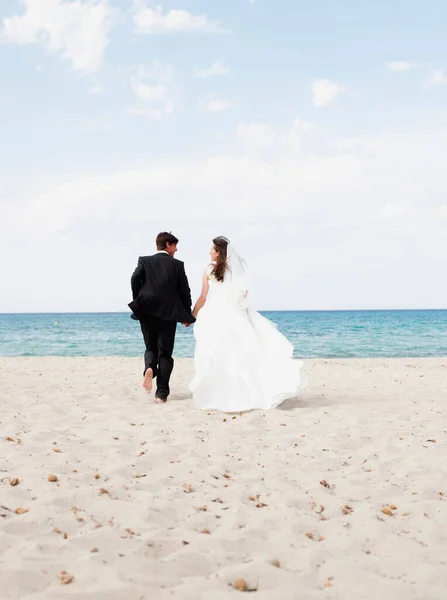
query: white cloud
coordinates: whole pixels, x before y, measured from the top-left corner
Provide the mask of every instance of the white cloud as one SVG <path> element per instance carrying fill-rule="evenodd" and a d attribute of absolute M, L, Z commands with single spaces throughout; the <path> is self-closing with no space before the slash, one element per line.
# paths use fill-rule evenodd
<path fill-rule="evenodd" d="M 325 143 L 320 144 L 322 140 L 322 136 L 326 135 L 323 130 L 314 123 L 296 118 L 289 129 L 282 132 L 268 125 L 258 123 L 252 124 L 242 123 L 237 126 L 237 136 L 239 144 L 243 151 L 249 155 L 269 155 L 278 153 L 287 154 L 298 155 L 303 152 L 310 152 L 316 144 L 321 150 Z"/>
<path fill-rule="evenodd" d="M 228 110 L 232 107 L 232 103 L 226 100 L 221 98 L 215 94 L 211 94 L 203 101 L 202 106 L 203 110 L 207 112 L 213 112 L 211 113 L 222 112 Z"/>
<path fill-rule="evenodd" d="M 419 196 L 425 191 L 425 187 L 424 186 L 417 183 L 408 183 L 402 186 L 402 191 L 406 194 L 410 196 Z"/>
<path fill-rule="evenodd" d="M 148 7 L 145 0 L 134 0 L 134 23 L 138 34 L 167 34 L 183 32 L 212 33 L 226 33 L 219 22 L 210 20 L 205 14 L 194 15 L 185 10 L 172 9 L 164 13 L 161 4 L 152 8 Z"/>
<path fill-rule="evenodd" d="M 311 137 L 316 140 L 321 139 L 321 135 L 325 135 L 324 130 L 319 127 L 314 123 L 301 119 L 296 118 L 294 121 L 291 128 L 287 131 L 285 140 L 291 148 L 297 149 L 301 149 L 304 141 L 309 139 Z"/>
<path fill-rule="evenodd" d="M 99 85 L 95 85 L 90 88 L 89 93 L 93 95 L 103 95 L 104 93 L 103 88 Z"/>
<path fill-rule="evenodd" d="M 431 71 L 430 76 L 426 79 L 424 84 L 426 88 L 447 85 L 447 76 L 444 70 L 439 68 L 434 68 L 433 65 L 413 63 L 405 61 L 396 61 L 386 64 L 387 68 L 389 71 L 402 73 L 417 70 Z"/>
<path fill-rule="evenodd" d="M 129 113 L 137 117 L 141 117 L 153 121 L 160 121 L 167 116 L 169 116 L 174 110 L 174 105 L 172 102 L 168 102 L 161 108 L 156 108 L 137 106 L 129 108 Z"/>
<path fill-rule="evenodd" d="M 112 131 L 113 127 L 113 122 L 111 117 L 104 115 L 104 116 L 93 118 L 88 118 L 81 121 L 81 124 L 85 131 L 90 132 L 108 132 Z"/>
<path fill-rule="evenodd" d="M 136 68 L 131 78 L 131 89 L 138 104 L 129 108 L 129 112 L 136 116 L 158 121 L 170 115 L 174 112 L 176 106 L 175 97 L 176 92 L 174 82 L 174 76 L 172 68 L 168 65 L 155 61 L 152 66 L 141 65 Z"/>
<path fill-rule="evenodd" d="M 404 202 L 397 202 L 391 203 L 386 205 L 381 212 L 381 215 L 385 218 L 391 218 L 403 215 L 405 212 L 407 207 Z"/>
<path fill-rule="evenodd" d="M 389 71 L 396 72 L 406 72 L 418 69 L 419 65 L 418 64 L 405 61 L 394 61 L 387 63 L 386 67 Z"/>
<path fill-rule="evenodd" d="M 447 186 L 443 152 L 447 136 L 442 128 L 423 133 L 411 127 L 404 133 L 350 138 L 350 143 L 317 125 L 298 119 L 285 129 L 260 123 L 239 125 L 232 138 L 226 138 L 223 151 L 175 158 L 129 157 L 121 169 L 103 166 L 97 173 L 61 176 L 57 184 L 49 172 L 37 192 L 17 183 L 6 207 L 0 206 L 0 229 L 9 236 L 11 249 L 32 243 L 40 260 L 36 261 L 36 293 L 27 305 L 20 278 L 13 281 L 1 303 L 7 310 L 44 310 L 118 310 L 128 302 L 128 278 L 138 253 L 150 251 L 152 243 L 147 235 L 167 225 L 182 237 L 181 255 L 186 261 L 193 286 L 199 284 L 210 238 L 217 233 L 235 237 L 253 269 L 253 278 L 261 290 L 262 308 L 331 308 L 402 306 L 426 306 L 447 293 L 444 281 L 437 274 L 447 258 L 445 229 Z M 74 277 L 76 286 L 63 274 L 54 281 L 54 269 L 68 259 L 79 265 Z M 95 300 L 109 280 L 113 287 L 107 301 Z M 415 185 L 425 188 L 423 202 L 407 193 Z M 287 242 L 287 265 L 283 268 L 284 247 L 276 242 L 280 234 Z M 113 263 L 113 273 L 98 271 L 97 262 Z M 414 281 L 423 282 L 415 294 Z M 8 264 L 0 270 L 3 277 Z M 311 276 L 312 285 L 305 285 Z"/>
<path fill-rule="evenodd" d="M 426 83 L 430 86 L 439 86 L 446 85 L 447 83 L 447 76 L 443 70 L 441 69 L 436 69 L 429 78 Z"/>
<path fill-rule="evenodd" d="M 224 66 L 221 61 L 217 61 L 211 65 L 208 69 L 200 70 L 195 70 L 195 76 L 198 78 L 205 78 L 222 75 L 226 75 L 230 73 L 230 69 Z"/>
<path fill-rule="evenodd" d="M 76 71 L 94 72 L 102 66 L 103 55 L 108 42 L 109 33 L 113 23 L 114 12 L 110 6 L 108 0 L 78 0 L 70 2 L 59 0 L 22 0 L 25 7 L 25 13 L 20 16 L 14 16 L 3 19 L 3 26 L 0 32 L 0 40 L 7 43 L 26 44 L 32 44 L 41 43 L 49 53 L 56 53 L 69 62 Z"/>
<path fill-rule="evenodd" d="M 312 84 L 312 100 L 315 107 L 325 107 L 332 103 L 337 97 L 346 91 L 346 88 L 342 85 L 334 81 L 327 79 L 314 80 Z"/>
<path fill-rule="evenodd" d="M 324 223 L 338 221 L 341 236 L 350 222 L 363 231 L 369 231 L 370 219 L 400 213 L 405 207 L 414 206 L 428 216 L 431 209 L 427 204 L 412 200 L 404 183 L 409 173 L 420 171 L 426 179 L 420 185 L 429 182 L 433 194 L 444 198 L 447 190 L 442 149 L 446 140 L 442 132 L 427 136 L 418 135 L 410 131 L 408 135 L 395 137 L 359 138 L 351 150 L 344 150 L 330 132 L 323 133 L 318 126 L 298 119 L 288 128 L 282 131 L 263 124 L 239 124 L 227 153 L 219 156 L 144 163 L 134 168 L 69 180 L 34 196 L 23 208 L 22 216 L 33 226 L 54 230 L 63 229 L 82 217 L 105 219 L 117 201 L 126 201 L 126 215 L 139 215 L 139 209 L 147 205 L 148 192 L 157 199 L 157 210 L 160 218 L 170 217 L 174 213 L 181 219 L 194 220 L 202 209 L 210 221 L 220 215 L 221 201 L 225 203 L 226 216 L 230 219 L 238 217 L 252 219 L 254 215 L 262 219 L 276 214 L 288 219 L 300 219 L 303 223 L 315 218 Z M 163 204 L 164 195 L 176 199 L 173 203 Z M 194 197 L 193 205 L 184 202 L 185 195 Z M 265 155 L 258 155 L 258 149 L 270 151 Z M 240 144 L 241 140 L 250 142 L 248 146 Z M 210 194 L 215 200 L 209 205 Z M 291 146 L 290 137 L 296 141 Z M 369 150 L 375 148 L 374 156 Z"/>
<path fill-rule="evenodd" d="M 262 124 L 250 124 L 240 123 L 237 128 L 237 135 L 243 149 L 248 153 L 259 153 L 270 149 L 281 141 L 281 138 L 276 129 L 268 125 Z"/>
<path fill-rule="evenodd" d="M 363 160 L 359 157 L 341 153 L 324 156 L 315 155 L 291 148 L 288 140 L 293 127 L 286 131 L 280 131 L 261 125 L 241 125 L 237 130 L 234 142 L 251 136 L 251 150 L 235 145 L 228 155 L 192 160 L 153 162 L 103 175 L 71 179 L 39 193 L 24 207 L 22 215 L 30 226 L 52 231 L 61 231 L 80 219 L 104 219 L 116 204 L 125 200 L 131 214 L 138 214 L 139 207 L 147 206 L 147 196 L 160 198 L 156 215 L 161 218 L 170 218 L 174 212 L 178 218 L 195 219 L 202 209 L 210 220 L 220 214 L 220 200 L 225 202 L 227 218 L 251 218 L 254 210 L 262 219 L 272 214 L 309 215 L 308 194 L 313 195 L 316 208 L 323 197 L 325 202 L 328 195 L 357 189 L 362 181 Z M 274 151 L 269 157 L 256 157 L 256 143 Z M 185 195 L 194 196 L 194 211 L 184 200 Z M 173 203 L 162 203 L 165 195 L 179 199 Z M 215 210 L 209 204 L 210 193 L 216 199 Z"/>

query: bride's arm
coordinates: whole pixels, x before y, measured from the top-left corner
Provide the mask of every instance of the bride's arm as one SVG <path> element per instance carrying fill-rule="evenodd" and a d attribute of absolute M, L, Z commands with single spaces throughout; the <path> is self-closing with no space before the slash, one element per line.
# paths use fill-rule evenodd
<path fill-rule="evenodd" d="M 209 273 L 205 272 L 202 279 L 202 288 L 201 293 L 198 299 L 195 304 L 194 308 L 192 313 L 195 318 L 201 309 L 202 309 L 206 302 L 207 294 L 208 296 L 209 284 L 208 274 Z"/>

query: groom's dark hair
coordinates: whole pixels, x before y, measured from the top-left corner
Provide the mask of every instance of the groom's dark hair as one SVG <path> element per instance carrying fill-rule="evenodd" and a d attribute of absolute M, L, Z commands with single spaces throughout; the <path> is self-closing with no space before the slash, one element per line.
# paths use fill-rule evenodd
<path fill-rule="evenodd" d="M 172 233 L 168 232 L 162 232 L 157 235 L 156 240 L 156 244 L 157 250 L 161 251 L 166 249 L 168 243 L 172 245 L 177 244 L 178 244 L 179 240 Z"/>

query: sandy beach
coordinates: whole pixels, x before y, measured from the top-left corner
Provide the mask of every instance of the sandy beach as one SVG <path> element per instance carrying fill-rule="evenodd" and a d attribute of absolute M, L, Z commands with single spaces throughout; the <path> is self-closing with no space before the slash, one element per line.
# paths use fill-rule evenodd
<path fill-rule="evenodd" d="M 299 398 L 289 400 L 277 410 L 233 415 L 194 410 L 187 386 L 192 374 L 192 361 L 177 360 L 170 399 L 166 405 L 154 405 L 140 387 L 142 359 L 112 358 L 5 358 L 0 359 L 0 599 L 138 600 L 142 599 L 215 600 L 240 597 L 246 591 L 255 599 L 308 600 L 316 599 L 361 600 L 444 600 L 447 596 L 447 472 L 446 433 L 447 359 L 308 360 L 305 370 L 310 384 Z"/>

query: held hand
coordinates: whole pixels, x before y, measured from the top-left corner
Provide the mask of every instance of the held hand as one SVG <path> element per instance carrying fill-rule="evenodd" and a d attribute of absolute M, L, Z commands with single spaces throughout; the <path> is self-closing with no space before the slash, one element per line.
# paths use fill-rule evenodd
<path fill-rule="evenodd" d="M 190 327 L 191 325 L 191 323 L 183 323 L 181 324 L 185 327 Z"/>

